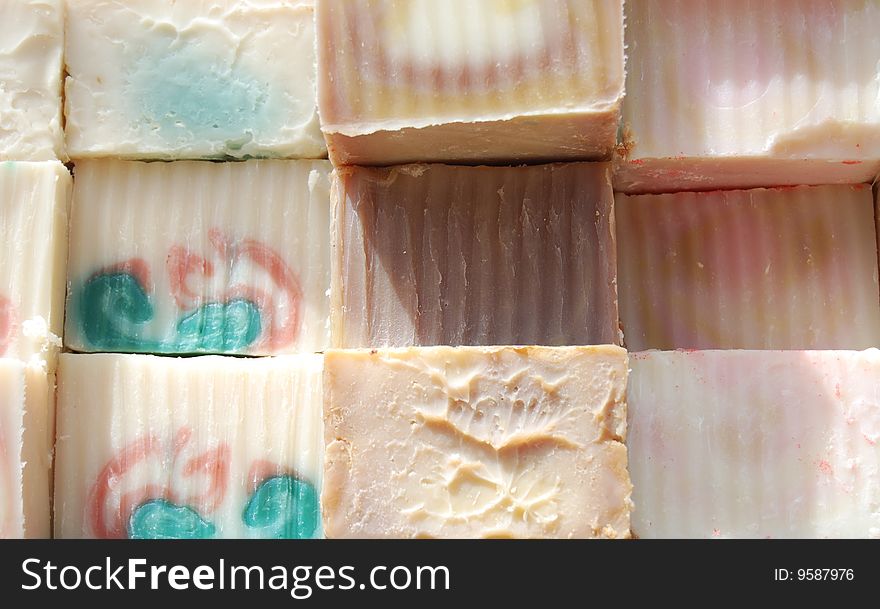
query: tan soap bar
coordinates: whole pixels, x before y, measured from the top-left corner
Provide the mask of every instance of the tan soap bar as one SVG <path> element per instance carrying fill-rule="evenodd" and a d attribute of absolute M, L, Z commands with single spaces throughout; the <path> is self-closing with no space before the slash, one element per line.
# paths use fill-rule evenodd
<path fill-rule="evenodd" d="M 68 74 L 65 87 L 65 129 L 69 153 L 73 159 L 104 157 L 132 159 L 323 158 L 327 152 L 319 126 L 316 99 L 314 0 L 76 0 L 67 2 L 65 61 Z"/>
<path fill-rule="evenodd" d="M 56 354 L 61 345 L 66 277 L 68 214 L 72 181 L 68 170 L 58 161 L 41 162 L 0 162 L 0 356 L 46 362 L 50 370 L 54 368 Z"/>
<path fill-rule="evenodd" d="M 772 0 L 757 2 L 718 2 L 711 0 L 639 0 L 626 3 L 627 78 L 623 117 L 623 144 L 615 171 L 615 189 L 627 192 L 667 192 L 786 185 L 872 182 L 880 169 L 880 81 L 877 62 L 880 57 L 880 4 L 872 0 L 849 0 L 845 2 Z"/>
<path fill-rule="evenodd" d="M 255 160 L 232 163 L 189 161 L 154 163 L 107 160 L 89 160 L 77 162 L 70 235 L 69 285 L 65 345 L 79 351 L 170 353 L 232 353 L 263 355 L 321 351 L 329 344 L 330 234 L 329 161 Z"/>
<path fill-rule="evenodd" d="M 624 350 L 614 346 L 549 348 L 533 347 L 462 348 L 442 347 L 382 350 L 328 351 L 325 363 L 324 436 L 327 444 L 322 502 L 327 537 L 629 537 L 631 487 L 627 470 L 625 391 L 628 361 Z"/>
<path fill-rule="evenodd" d="M 630 354 L 631 370 L 627 395 L 629 468 L 634 488 L 633 534 L 643 538 L 842 538 L 880 538 L 880 406 L 877 387 L 880 376 L 880 351 L 730 351 L 650 352 Z"/>
<path fill-rule="evenodd" d="M 422 161 L 473 162 L 543 160 L 609 160 L 614 146 L 624 83 L 623 9 L 621 0 L 407 0 L 367 0 L 359 1 L 317 0 L 318 95 L 322 129 L 334 164 L 389 164 Z"/>
<path fill-rule="evenodd" d="M 425 345 L 577 345 L 618 343 L 618 332 L 613 200 L 608 163 L 574 163 L 515 167 L 468 167 L 441 165 L 412 165 L 389 168 L 336 168 L 333 193 L 335 219 L 331 303 L 331 344 L 343 348 Z"/>
<path fill-rule="evenodd" d="M 64 35 L 64 14 L 67 3 L 62 0 L 3 0 L 0 4 L 0 161 L 43 161 L 57 159 L 66 160 L 62 122 L 62 86 Z"/>
<path fill-rule="evenodd" d="M 309 538 L 321 536 L 319 499 L 322 471 L 321 384 L 322 356 L 303 355 L 253 359 L 209 356 L 182 359 L 141 355 L 97 354 L 62 354 L 59 369 L 57 459 L 55 482 L 55 536 L 65 538 Z"/>
<path fill-rule="evenodd" d="M 54 379 L 40 363 L 28 364 L 10 358 L 0 358 L 0 538 L 47 538 L 51 536 L 50 511 L 51 466 L 54 430 L 54 414 L 53 405 Z"/>
<path fill-rule="evenodd" d="M 878 285 L 877 248 L 871 191 L 868 185 L 830 186 L 626 196 L 619 193 L 616 200 L 620 308 L 625 344 L 629 350 L 688 348 L 709 349 L 861 349 L 880 345 L 880 289 Z"/>

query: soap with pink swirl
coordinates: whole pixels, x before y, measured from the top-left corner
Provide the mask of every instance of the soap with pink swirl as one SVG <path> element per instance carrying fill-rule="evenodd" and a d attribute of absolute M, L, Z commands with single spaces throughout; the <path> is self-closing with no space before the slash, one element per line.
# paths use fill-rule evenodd
<path fill-rule="evenodd" d="M 330 234 L 329 161 L 254 160 L 235 163 L 200 162 L 148 163 L 129 161 L 91 160 L 77 163 L 70 236 L 69 285 L 65 345 L 76 351 L 168 353 L 230 353 L 256 355 L 320 351 L 329 341 Z"/>
<path fill-rule="evenodd" d="M 54 432 L 54 378 L 43 363 L 37 362 L 26 363 L 13 358 L 0 358 L 0 539 L 19 538 L 47 538 L 51 536 L 50 511 L 51 468 Z"/>
<path fill-rule="evenodd" d="M 328 538 L 472 538 L 476 537 L 625 538 L 630 536 L 631 485 L 627 468 L 625 391 L 628 366 L 625 350 L 615 346 L 567 347 L 440 347 L 367 350 L 329 350 L 325 356 L 324 434 L 326 446 L 322 505 L 325 531 Z"/>
<path fill-rule="evenodd" d="M 619 306 L 625 345 L 630 350 L 691 348 L 702 349 L 862 349 L 880 345 L 880 294 L 872 194 L 869 185 L 832 185 L 651 195 L 616 195 Z"/>
<path fill-rule="evenodd" d="M 319 502 L 323 445 L 321 435 L 322 357 L 314 353 L 266 358 L 238 358 L 215 356 L 179 358 L 120 354 L 63 354 L 59 365 L 57 462 L 55 472 L 55 537 L 66 538 L 206 539 L 211 538 L 312 538 L 322 536 Z"/>
<path fill-rule="evenodd" d="M 880 350 L 860 351 L 688 351 L 631 353 L 627 397 L 629 470 L 634 487 L 633 535 L 644 538 L 880 538 L 880 392 Z"/>
<path fill-rule="evenodd" d="M 60 347 L 64 315 L 64 300 L 68 243 L 68 215 L 72 182 L 71 175 L 63 164 L 57 161 L 29 162 L 8 162 L 0 162 L 0 357 L 6 357 L 45 362 L 50 370 L 54 368 L 56 355 Z"/>
<path fill-rule="evenodd" d="M 316 0 L 319 112 L 330 155 L 335 164 L 380 165 L 434 161 L 448 162 L 609 160 L 615 144 L 624 84 L 623 5 L 621 0 L 414 0 L 364 0 L 358 1 Z"/>
<path fill-rule="evenodd" d="M 873 0 L 767 0 L 760 2 L 718 2 L 711 0 L 640 0 L 626 3 L 627 79 L 622 121 L 622 144 L 615 175 L 615 189 L 627 192 L 664 192 L 785 185 L 871 182 L 880 170 L 880 69 L 880 4 Z"/>

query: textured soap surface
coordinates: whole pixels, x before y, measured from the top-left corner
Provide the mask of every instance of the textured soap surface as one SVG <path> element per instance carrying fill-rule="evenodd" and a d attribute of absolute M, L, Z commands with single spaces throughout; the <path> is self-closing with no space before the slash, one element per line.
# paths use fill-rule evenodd
<path fill-rule="evenodd" d="M 61 100 L 64 15 L 64 2 L 60 0 L 7 0 L 0 3 L 0 161 L 9 160 L 40 161 L 65 158 Z"/>
<path fill-rule="evenodd" d="M 0 358 L 0 538 L 48 538 L 50 534 L 50 474 L 54 416 L 50 398 L 55 383 L 41 364 L 27 364 L 11 358 Z"/>
<path fill-rule="evenodd" d="M 77 163 L 71 226 L 68 303 L 65 344 L 74 350 L 170 353 L 223 353 L 268 354 L 320 351 L 329 343 L 330 236 L 329 161 L 252 160 L 235 164 L 193 161 L 168 163 L 92 160 Z"/>
<path fill-rule="evenodd" d="M 504 161 L 534 159 L 609 159 L 614 144 L 624 83 L 623 12 L 620 0 L 489 0 L 482 2 L 454 0 L 439 3 L 432 0 L 339 2 L 335 0 L 317 0 L 319 107 L 331 158 L 337 164 L 387 164 L 420 161 Z"/>
<path fill-rule="evenodd" d="M 579 163 L 508 168 L 414 165 L 391 168 L 337 168 L 334 180 L 334 234 L 332 306 L 332 342 L 337 348 L 426 345 L 576 345 L 618 343 L 613 201 L 608 163 Z"/>
<path fill-rule="evenodd" d="M 645 0 L 626 3 L 627 78 L 623 117 L 627 155 L 616 171 L 615 188 L 631 192 L 671 192 L 677 190 L 872 181 L 880 169 L 880 83 L 877 62 L 880 52 L 880 5 L 871 0 L 798 2 L 790 0 L 720 3 L 709 0 Z"/>
<path fill-rule="evenodd" d="M 441 347 L 368 351 L 329 351 L 326 355 L 324 384 L 325 474 L 322 504 L 327 537 L 628 537 L 631 487 L 626 467 L 624 394 L 627 374 L 627 354 L 619 347 L 601 346 L 549 348 L 532 347 L 470 348 Z"/>
<path fill-rule="evenodd" d="M 55 480 L 55 536 L 66 538 L 306 538 L 321 537 L 319 498 L 321 474 L 321 355 L 304 355 L 251 359 L 210 356 L 183 359 L 138 355 L 96 354 L 63 354 L 59 365 L 57 466 Z"/>
<path fill-rule="evenodd" d="M 314 35 L 314 9 L 312 1 L 268 0 L 190 0 L 170 3 L 163 0 L 80 0 L 69 3 L 66 34 L 66 134 L 71 158 L 106 156 L 141 159 L 284 157 L 289 158 L 317 158 L 326 155 L 316 110 Z"/>
<path fill-rule="evenodd" d="M 25 360 L 36 359 L 48 362 L 50 367 L 54 366 L 54 355 L 60 346 L 64 313 L 64 297 L 66 272 L 68 211 L 72 179 L 69 172 L 59 161 L 41 162 L 0 162 L 0 357 L 13 357 Z"/>
<path fill-rule="evenodd" d="M 880 290 L 878 286 L 877 251 L 870 186 L 854 185 L 629 196 L 616 195 L 620 312 L 625 344 L 629 350 L 688 348 L 715 349 L 861 349 L 880 345 Z"/>
<path fill-rule="evenodd" d="M 643 538 L 718 537 L 777 538 L 880 537 L 880 384 L 880 351 L 716 351 L 631 353 L 629 384 L 627 393 L 629 469 L 634 487 L 633 534 Z"/>

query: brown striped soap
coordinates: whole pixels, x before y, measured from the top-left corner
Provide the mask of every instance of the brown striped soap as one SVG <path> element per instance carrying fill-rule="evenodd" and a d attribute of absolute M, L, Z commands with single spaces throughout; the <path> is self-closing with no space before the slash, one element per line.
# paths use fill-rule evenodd
<path fill-rule="evenodd" d="M 707 349 L 860 349 L 880 345 L 880 290 L 878 286 L 877 251 L 871 190 L 868 185 L 830 186 L 628 196 L 616 195 L 618 237 L 620 310 L 625 343 L 629 350 L 690 348 Z"/>
<path fill-rule="evenodd" d="M 618 333 L 613 202 L 609 164 L 578 163 L 516 167 L 468 167 L 440 165 L 411 165 L 388 168 L 345 167 L 336 169 L 332 195 L 334 207 L 331 295 L 331 343 L 343 348 L 423 345 L 574 345 L 619 343 Z"/>

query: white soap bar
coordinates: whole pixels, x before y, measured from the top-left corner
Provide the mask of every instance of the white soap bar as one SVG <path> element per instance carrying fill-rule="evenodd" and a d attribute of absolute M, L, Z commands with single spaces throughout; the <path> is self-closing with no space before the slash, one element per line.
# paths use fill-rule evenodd
<path fill-rule="evenodd" d="M 54 389 L 54 381 L 41 364 L 27 364 L 11 358 L 0 358 L 0 538 L 46 538 L 50 536 L 50 497 L 51 479 L 50 475 L 54 416 L 51 394 Z"/>
<path fill-rule="evenodd" d="M 61 86 L 63 67 L 62 63 L 65 3 L 61 0 L 5 0 L 0 3 L 0 161 L 7 160 L 39 161 L 57 159 L 66 160 L 62 127 L 62 103 Z"/>
<path fill-rule="evenodd" d="M 318 158 L 327 155 L 316 110 L 313 4 L 310 0 L 189 0 L 174 3 L 163 0 L 78 0 L 68 4 L 65 55 L 68 73 L 65 104 L 67 147 L 72 158 L 108 156 L 135 159 L 286 157 L 290 158 Z"/>
<path fill-rule="evenodd" d="M 627 81 L 623 117 L 624 156 L 616 168 L 615 188 L 627 192 L 663 192 L 763 186 L 871 182 L 880 170 L 880 83 L 877 64 L 880 57 L 880 4 L 873 0 L 850 0 L 846 2 L 771 0 L 760 2 L 717 2 L 710 0 L 640 0 L 626 3 Z"/>
<path fill-rule="evenodd" d="M 878 284 L 877 244 L 870 186 L 832 186 L 627 196 L 619 194 L 616 199 L 620 312 L 625 344 L 632 351 L 681 348 L 720 349 L 861 349 L 880 345 L 880 288 Z"/>
<path fill-rule="evenodd" d="M 544 348 L 540 347 L 437 347 L 388 350 L 328 351 L 326 355 L 324 416 L 326 447 L 324 488 L 322 498 L 325 531 L 328 537 L 587 537 L 624 538 L 630 535 L 630 481 L 626 466 L 626 416 L 624 399 L 627 371 L 627 354 L 617 346 Z"/>
<path fill-rule="evenodd" d="M 308 538 L 321 536 L 319 497 L 322 471 L 321 384 L 322 358 L 319 354 L 252 359 L 211 356 L 183 359 L 138 355 L 94 354 L 63 354 L 59 365 L 57 463 L 55 481 L 55 536 L 63 538 Z"/>
<path fill-rule="evenodd" d="M 14 357 L 24 360 L 37 359 L 46 361 L 51 369 L 54 365 L 54 356 L 61 344 L 66 276 L 68 210 L 72 181 L 69 172 L 59 161 L 41 162 L 0 162 L 0 357 Z"/>
<path fill-rule="evenodd" d="M 318 91 L 322 125 L 334 164 L 387 164 L 424 161 L 610 160 L 616 136 L 624 82 L 623 15 L 621 0 L 408 0 L 365 0 L 361 1 L 317 0 Z"/>
<path fill-rule="evenodd" d="M 633 534 L 642 538 L 721 537 L 772 538 L 880 537 L 880 385 L 880 351 L 730 351 L 650 352 L 630 354 L 631 370 L 627 395 L 629 467 L 634 487 Z"/>
<path fill-rule="evenodd" d="M 65 344 L 73 350 L 172 353 L 218 353 L 271 354 L 320 351 L 329 344 L 330 233 L 329 162 L 268 160 L 227 163 L 188 161 L 169 163 L 94 160 L 77 163 L 72 214 L 68 304 Z"/>
<path fill-rule="evenodd" d="M 581 345 L 619 342 L 613 202 L 608 163 L 576 163 L 520 167 L 459 167 L 444 165 L 413 165 L 390 168 L 337 168 L 334 181 L 335 239 L 331 316 L 333 345 L 342 348 L 426 345 Z"/>

